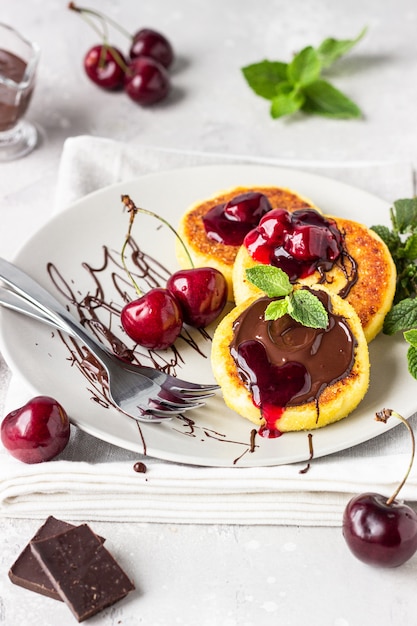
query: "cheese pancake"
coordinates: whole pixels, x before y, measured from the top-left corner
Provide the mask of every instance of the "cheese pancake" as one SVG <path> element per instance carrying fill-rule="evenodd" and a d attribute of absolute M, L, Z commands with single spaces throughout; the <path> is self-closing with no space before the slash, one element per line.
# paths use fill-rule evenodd
<path fill-rule="evenodd" d="M 233 301 L 232 271 L 239 245 L 227 245 L 214 240 L 208 237 L 202 218 L 212 209 L 218 205 L 226 203 L 241 194 L 249 192 L 258 192 L 264 194 L 268 199 L 272 208 L 283 208 L 291 212 L 304 207 L 316 208 L 311 201 L 288 189 L 270 186 L 266 187 L 258 187 L 236 187 L 219 193 L 213 197 L 196 203 L 188 209 L 181 219 L 178 228 L 178 234 L 185 244 L 189 252 L 195 266 L 210 266 L 218 269 L 223 273 L 228 283 L 229 291 L 229 300 Z M 176 253 L 179 264 L 183 268 L 191 267 L 185 251 L 178 238 L 176 238 Z"/>
<path fill-rule="evenodd" d="M 358 222 L 337 217 L 331 216 L 343 236 L 345 253 L 336 262 L 330 271 L 324 273 L 324 279 L 318 271 L 296 282 L 309 286 L 323 282 L 329 290 L 344 297 L 355 309 L 361 322 L 367 341 L 371 341 L 382 329 L 384 318 L 392 306 L 396 285 L 396 269 L 388 248 L 376 233 Z M 246 269 L 258 264 L 250 255 L 245 247 L 242 245 L 237 255 L 233 271 L 233 285 L 235 302 L 238 304 L 251 296 L 261 294 L 260 290 L 249 282 L 246 277 Z"/>
<path fill-rule="evenodd" d="M 258 311 L 264 311 L 270 299 L 263 297 L 252 297 L 234 308 L 220 323 L 214 333 L 211 358 L 214 375 L 221 388 L 226 405 L 243 417 L 260 426 L 261 433 L 276 436 L 283 432 L 316 429 L 344 418 L 356 408 L 368 390 L 370 369 L 368 347 L 359 318 L 351 305 L 325 288 L 316 286 L 310 290 L 318 295 L 329 312 L 329 323 L 327 329 L 311 329 L 301 325 L 287 315 L 271 323 L 264 320 Z M 260 349 L 260 356 L 252 357 Z M 297 379 L 302 372 L 299 387 Z"/>

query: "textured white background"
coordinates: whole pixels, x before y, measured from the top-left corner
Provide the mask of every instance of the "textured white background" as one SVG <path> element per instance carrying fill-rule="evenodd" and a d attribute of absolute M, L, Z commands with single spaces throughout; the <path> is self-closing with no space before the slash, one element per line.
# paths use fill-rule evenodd
<path fill-rule="evenodd" d="M 53 206 L 58 165 L 64 139 L 81 134 L 105 136 L 137 144 L 196 151 L 277 158 L 303 168 L 303 163 L 348 164 L 407 161 L 416 165 L 417 39 L 417 9 L 413 0 L 352 0 L 348 3 L 329 0 L 210 0 L 159 0 L 137 3 L 122 0 L 93 3 L 133 30 L 150 25 L 169 35 L 179 56 L 172 75 L 174 90 L 168 102 L 150 110 L 142 110 L 121 94 L 105 94 L 89 83 L 81 68 L 82 54 L 97 41 L 93 32 L 58 0 L 16 0 L 2 3 L 1 20 L 16 26 L 40 43 L 43 50 L 37 89 L 28 117 L 43 127 L 44 141 L 39 150 L 17 163 L 0 165 L 0 255 L 10 257 L 36 228 L 49 218 Z M 395 571 L 374 570 L 359 563 L 348 553 L 339 529 L 125 524 L 94 523 L 94 530 L 108 538 L 108 546 L 137 582 L 137 592 L 90 622 L 107 626 L 163 626 L 182 625 L 257 626 L 281 624 L 288 626 L 362 626 L 371 622 L 386 626 L 415 623 L 415 589 L 417 558 Z M 340 38 L 355 36 L 366 24 L 369 30 L 363 42 L 331 72 L 333 83 L 348 93 L 363 109 L 366 119 L 348 122 L 299 117 L 275 122 L 268 116 L 268 103 L 251 93 L 238 70 L 243 65 L 266 58 L 287 60 L 294 51 L 331 35 Z M 7 626 L 65 626 L 75 623 L 67 608 L 9 584 L 7 569 L 39 525 L 38 521 L 5 520 L 0 531 L 0 624 Z M 4 365 L 0 372 L 3 391 L 9 376 Z M 387 196 L 388 185 L 380 193 L 388 201 L 396 199 Z M 377 191 L 370 180 L 366 186 Z"/>

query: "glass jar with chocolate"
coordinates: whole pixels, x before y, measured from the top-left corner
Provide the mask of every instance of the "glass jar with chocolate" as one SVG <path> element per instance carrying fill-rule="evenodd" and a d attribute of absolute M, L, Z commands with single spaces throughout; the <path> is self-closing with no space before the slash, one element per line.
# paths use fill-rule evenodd
<path fill-rule="evenodd" d="M 24 156 L 33 150 L 38 141 L 38 132 L 34 125 L 23 119 L 29 105 L 35 84 L 35 80 L 40 51 L 38 46 L 25 38 L 15 29 L 0 22 L 0 161 L 9 161 Z"/>

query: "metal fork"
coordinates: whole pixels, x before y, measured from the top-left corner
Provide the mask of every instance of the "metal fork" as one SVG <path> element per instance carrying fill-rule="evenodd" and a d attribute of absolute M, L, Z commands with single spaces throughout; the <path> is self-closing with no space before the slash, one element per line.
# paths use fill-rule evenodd
<path fill-rule="evenodd" d="M 154 368 L 139 366 L 122 361 L 88 333 L 84 328 L 55 297 L 24 272 L 9 262 L 0 258 L 0 279 L 12 288 L 1 290 L 0 304 L 50 325 L 82 341 L 103 365 L 108 376 L 109 392 L 112 399 L 122 412 L 139 421 L 156 423 L 188 410 L 202 406 L 204 400 L 213 394 L 218 385 L 206 385 L 193 383 L 176 378 Z"/>

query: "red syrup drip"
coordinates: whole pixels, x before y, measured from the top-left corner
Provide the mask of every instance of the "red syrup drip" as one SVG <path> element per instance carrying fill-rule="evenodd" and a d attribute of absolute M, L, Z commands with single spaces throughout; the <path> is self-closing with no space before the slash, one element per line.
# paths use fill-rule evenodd
<path fill-rule="evenodd" d="M 217 205 L 214 207 L 203 216 L 203 222 L 206 232 L 208 238 L 225 245 L 238 246 L 242 244 L 247 233 L 253 229 L 264 215 L 272 209 L 268 199 L 265 195 L 259 192 L 246 192 L 235 197 L 226 203 Z"/>
<path fill-rule="evenodd" d="M 291 213 L 283 209 L 274 209 L 262 218 L 257 226 L 248 233 L 244 240 L 244 244 L 252 258 L 262 264 L 269 264 L 280 268 L 288 275 L 291 282 L 310 275 L 318 270 L 322 275 L 331 269 L 343 251 L 343 238 L 334 221 L 326 218 L 313 209 L 300 209 Z"/>
<path fill-rule="evenodd" d="M 267 353 L 263 344 L 256 340 L 249 340 L 240 344 L 237 349 L 237 354 L 232 354 L 237 364 L 239 374 L 241 378 L 250 389 L 254 405 L 260 409 L 265 422 L 259 430 L 259 434 L 266 438 L 276 438 L 282 434 L 276 426 L 277 422 L 283 414 L 285 406 L 292 400 L 310 386 L 310 377 L 306 368 L 303 364 L 297 362 L 289 361 L 281 366 L 273 365 L 269 361 Z"/>

